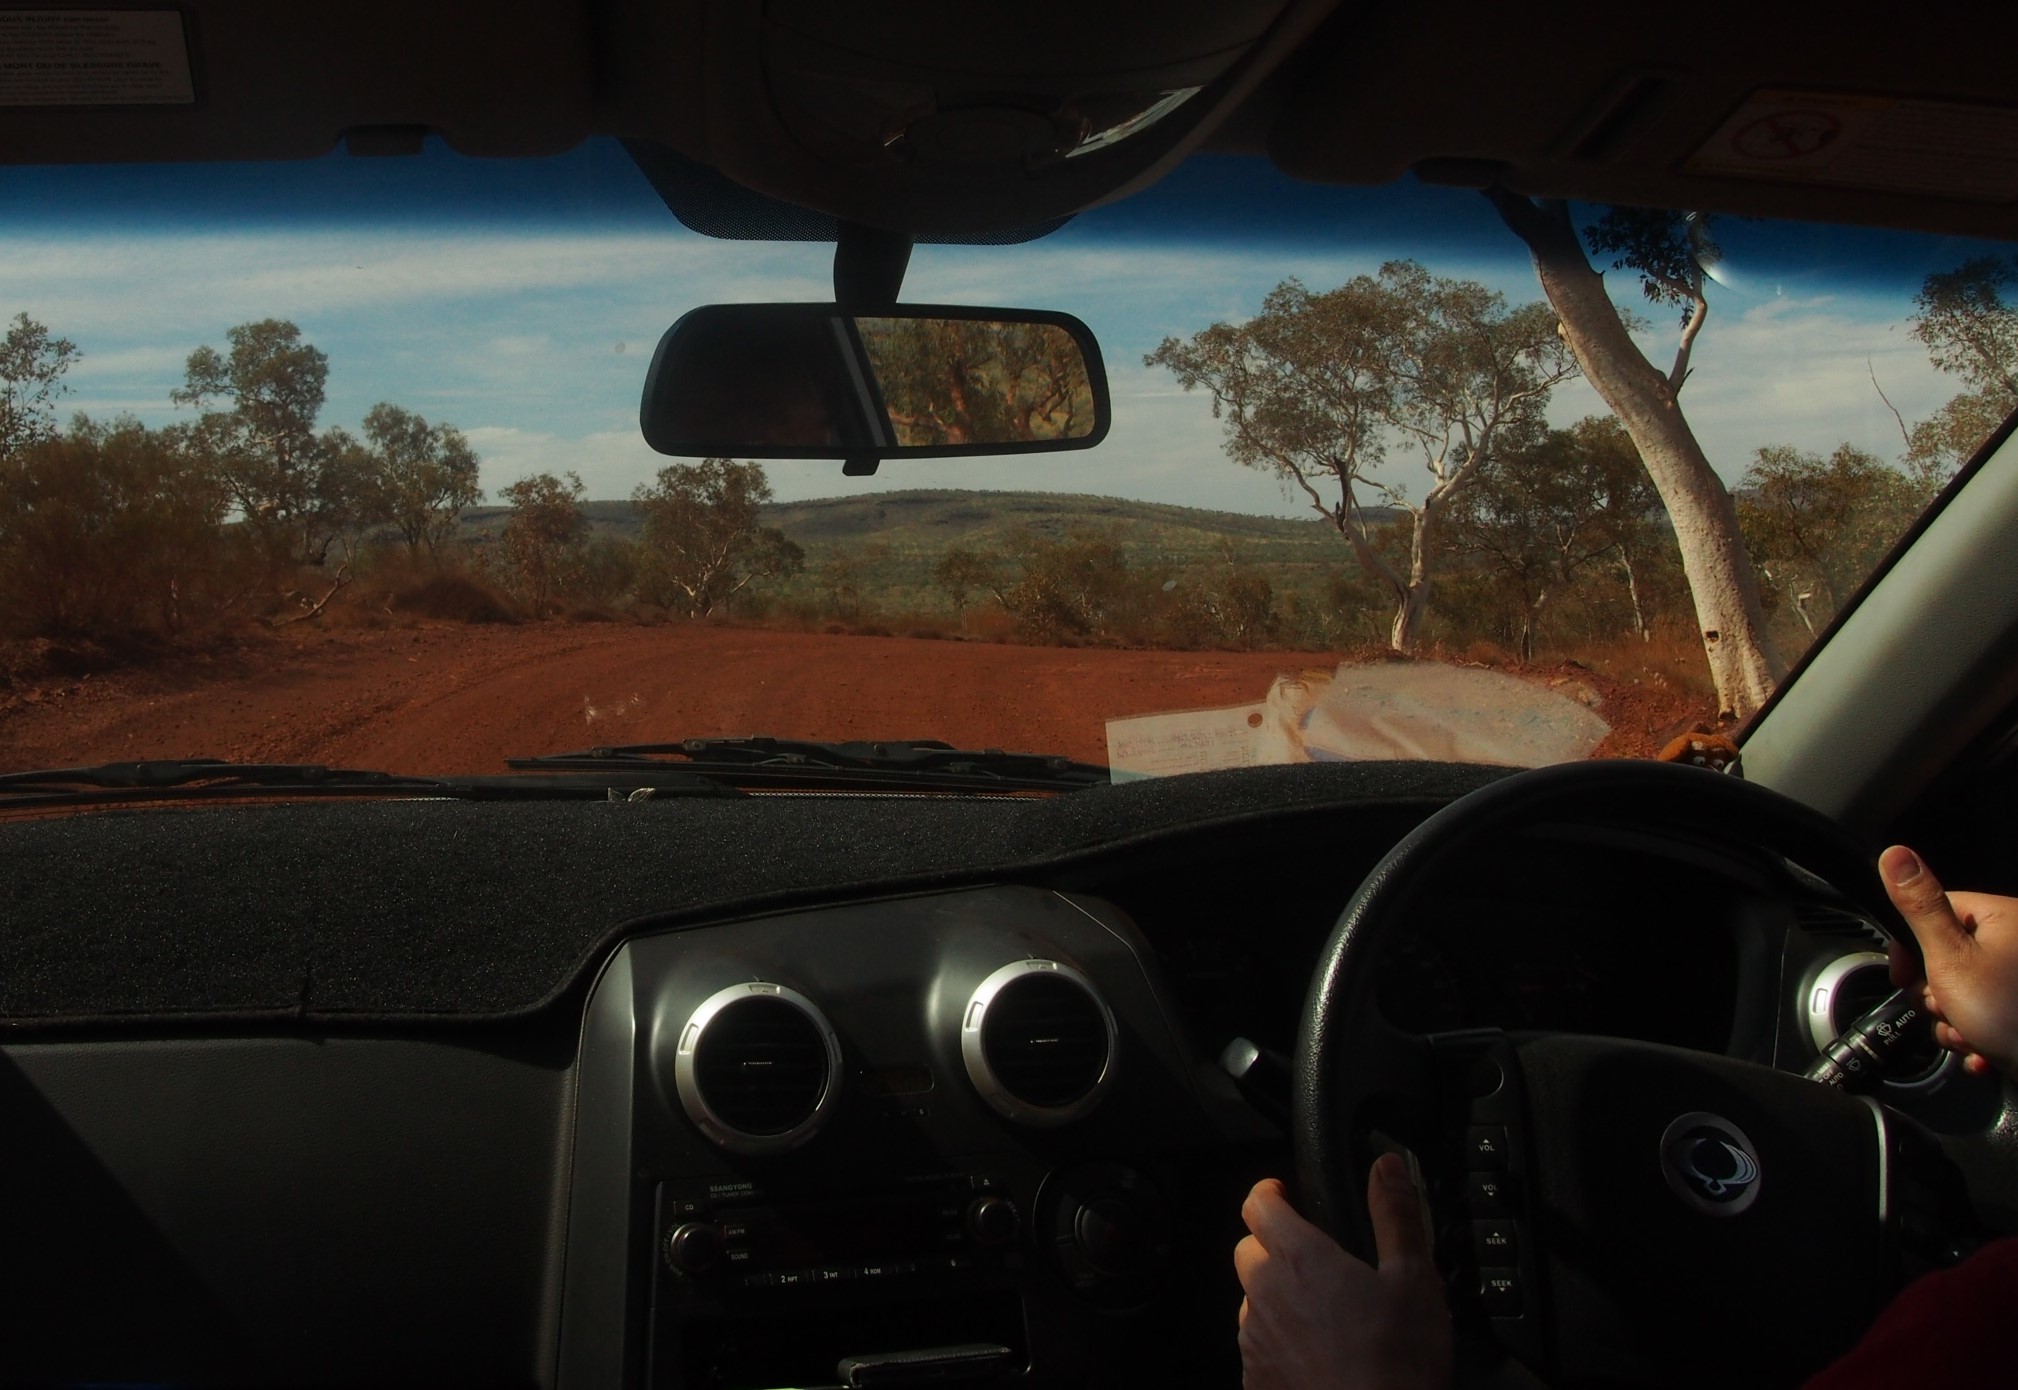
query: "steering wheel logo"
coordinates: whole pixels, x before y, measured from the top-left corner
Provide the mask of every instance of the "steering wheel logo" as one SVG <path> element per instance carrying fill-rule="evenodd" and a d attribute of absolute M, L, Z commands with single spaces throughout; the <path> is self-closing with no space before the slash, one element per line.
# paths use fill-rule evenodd
<path fill-rule="evenodd" d="M 1674 1119 L 1662 1135 L 1659 1154 L 1662 1172 L 1671 1190 L 1689 1206 L 1707 1215 L 1725 1217 L 1739 1215 L 1756 1201 L 1760 1188 L 1761 1170 L 1757 1153 L 1747 1136 L 1732 1122 L 1708 1112 L 1689 1112 Z"/>

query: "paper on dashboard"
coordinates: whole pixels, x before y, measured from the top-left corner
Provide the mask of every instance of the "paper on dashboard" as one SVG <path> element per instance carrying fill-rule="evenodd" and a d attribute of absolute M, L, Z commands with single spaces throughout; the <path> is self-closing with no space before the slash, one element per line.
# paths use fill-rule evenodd
<path fill-rule="evenodd" d="M 1111 781 L 1118 782 L 1256 765 L 1257 738 L 1264 723 L 1264 705 L 1254 704 L 1112 719 L 1106 722 L 1107 756 Z"/>
<path fill-rule="evenodd" d="M 1107 720 L 1110 778 L 1118 781 L 1268 764 L 1412 759 L 1537 767 L 1590 756 L 1610 728 L 1595 712 L 1596 692 L 1571 681 L 1556 689 L 1503 672 L 1419 662 L 1339 666 L 1334 672 L 1312 671 L 1277 677 L 1260 703 Z"/>

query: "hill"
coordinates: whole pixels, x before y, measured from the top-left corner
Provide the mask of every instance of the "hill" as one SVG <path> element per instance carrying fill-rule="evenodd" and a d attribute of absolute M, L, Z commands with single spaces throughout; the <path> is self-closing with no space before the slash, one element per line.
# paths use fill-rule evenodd
<path fill-rule="evenodd" d="M 1223 541 L 1258 547 L 1336 546 L 1339 538 L 1321 521 L 1270 517 L 1117 498 L 1063 493 L 923 489 L 775 503 L 764 508 L 766 521 L 803 546 L 822 549 L 868 542 L 939 551 L 954 544 L 991 547 L 1021 529 L 1055 537 L 1083 527 L 1110 528 L 1132 533 L 1154 533 L 1186 549 L 1215 547 Z M 581 507 L 595 532 L 635 537 L 640 526 L 628 500 L 585 501 Z M 509 508 L 479 505 L 462 513 L 465 531 L 479 532 L 501 528 Z"/>
<path fill-rule="evenodd" d="M 943 554 L 954 545 L 982 551 L 1011 550 L 1020 532 L 1055 538 L 1090 529 L 1117 541 L 1132 571 L 1152 581 L 1206 571 L 1232 558 L 1263 571 L 1280 596 L 1321 593 L 1340 571 L 1354 567 L 1347 544 L 1323 521 L 1269 517 L 1116 498 L 1063 493 L 921 489 L 775 503 L 764 508 L 764 519 L 804 549 L 807 564 L 801 576 L 764 585 L 764 601 L 838 615 L 936 612 L 948 603 L 933 587 L 933 572 Z M 593 533 L 636 540 L 641 527 L 628 501 L 605 500 L 582 503 Z M 509 509 L 492 506 L 466 510 L 462 532 L 467 539 L 501 530 Z"/>
<path fill-rule="evenodd" d="M 767 520 L 801 544 L 844 544 L 867 541 L 940 550 L 955 544 L 977 547 L 993 546 L 1020 529 L 1053 536 L 1088 527 L 1196 538 L 1212 544 L 1222 540 L 1269 545 L 1337 542 L 1321 521 L 1275 518 L 1101 496 L 1011 491 L 910 490 L 896 492 L 780 503 L 767 507 Z"/>

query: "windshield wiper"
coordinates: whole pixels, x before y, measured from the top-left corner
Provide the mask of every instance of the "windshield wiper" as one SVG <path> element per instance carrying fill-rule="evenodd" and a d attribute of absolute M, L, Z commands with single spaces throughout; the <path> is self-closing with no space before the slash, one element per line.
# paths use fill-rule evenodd
<path fill-rule="evenodd" d="M 275 793 L 298 796 L 416 796 L 471 800 L 573 799 L 639 799 L 668 795 L 740 796 L 732 786 L 685 771 L 646 764 L 622 769 L 623 776 L 486 776 L 430 777 L 312 764 L 257 764 L 205 758 L 123 762 L 0 774 L 0 807 L 42 803 L 83 804 L 166 799 L 220 799 Z"/>
<path fill-rule="evenodd" d="M 938 740 L 854 741 L 829 742 L 763 737 L 698 738 L 669 743 L 621 745 L 507 760 L 509 767 L 608 771 L 621 768 L 674 767 L 744 783 L 820 787 L 882 786 L 984 791 L 1059 791 L 1109 783 L 1108 769 L 1053 755 L 958 749 Z"/>

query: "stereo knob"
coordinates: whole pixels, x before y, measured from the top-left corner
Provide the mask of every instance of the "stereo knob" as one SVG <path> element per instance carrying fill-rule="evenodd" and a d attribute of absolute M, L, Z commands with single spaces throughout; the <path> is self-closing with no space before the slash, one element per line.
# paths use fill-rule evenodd
<path fill-rule="evenodd" d="M 986 1246 L 1004 1246 L 1014 1242 L 1018 1225 L 1017 1215 L 1013 1204 L 1002 1196 L 980 1196 L 968 1205 L 965 1220 L 966 1228 L 970 1236 L 976 1243 Z"/>
<path fill-rule="evenodd" d="M 715 1225 L 703 1222 L 690 1222 L 678 1226 L 666 1238 L 664 1250 L 667 1263 L 675 1270 L 686 1275 L 702 1275 L 710 1272 L 720 1264 L 723 1255 L 721 1233 Z"/>
<path fill-rule="evenodd" d="M 1139 1261 L 1143 1252 L 1143 1223 L 1139 1214 L 1127 1203 L 1114 1197 L 1099 1197 L 1079 1208 L 1074 1218 L 1074 1236 L 1079 1249 L 1094 1268 L 1106 1274 L 1117 1275 L 1128 1273 Z"/>

